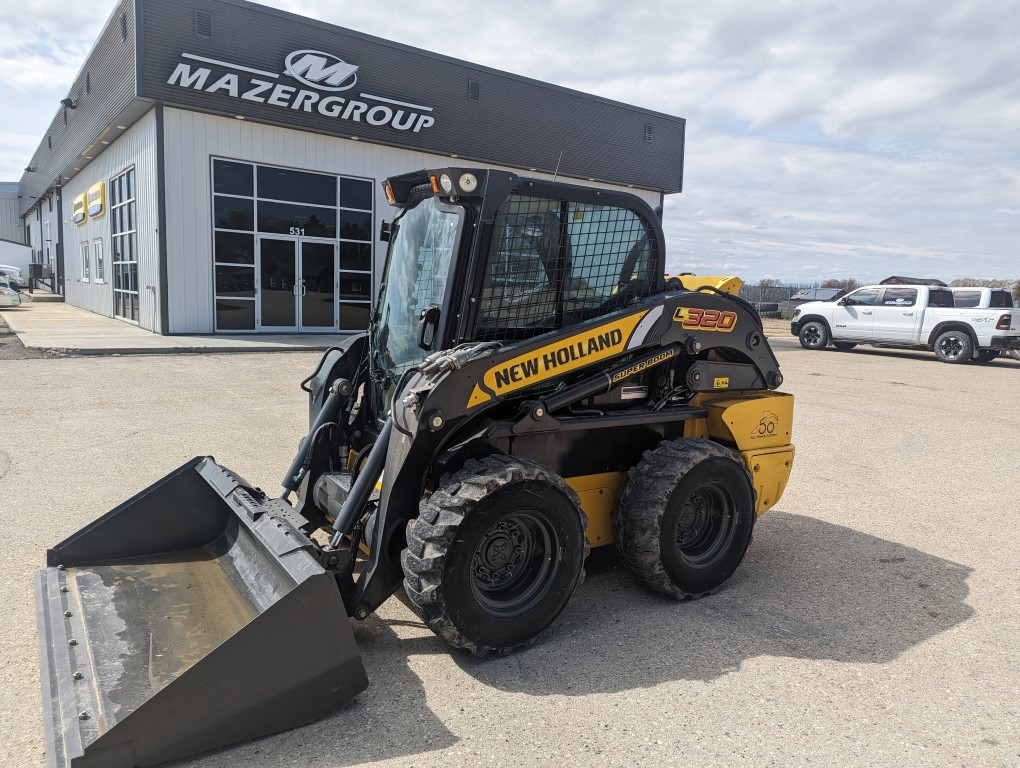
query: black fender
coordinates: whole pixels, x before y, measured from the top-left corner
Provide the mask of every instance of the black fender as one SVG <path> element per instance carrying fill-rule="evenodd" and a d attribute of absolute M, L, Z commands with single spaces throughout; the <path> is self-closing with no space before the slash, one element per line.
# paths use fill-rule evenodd
<path fill-rule="evenodd" d="M 975 351 L 980 347 L 974 329 L 967 324 L 959 321 L 945 321 L 936 325 L 931 332 L 926 343 L 930 347 L 934 347 L 935 340 L 944 332 L 952 330 L 961 330 L 968 334 L 973 343 Z"/>
<path fill-rule="evenodd" d="M 797 322 L 799 322 L 801 329 L 807 322 L 821 322 L 826 328 L 830 341 L 833 340 L 833 335 L 831 327 L 827 319 L 819 315 L 807 315 L 802 318 L 798 318 Z"/>

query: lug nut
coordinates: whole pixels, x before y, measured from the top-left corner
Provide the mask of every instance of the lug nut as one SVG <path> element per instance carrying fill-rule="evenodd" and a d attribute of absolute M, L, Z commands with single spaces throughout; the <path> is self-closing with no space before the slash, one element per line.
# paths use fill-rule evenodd
<path fill-rule="evenodd" d="M 73 673 L 73 679 L 76 680 L 80 680 L 83 678 L 83 674 L 81 672 L 77 671 Z"/>
<path fill-rule="evenodd" d="M 61 586 L 59 591 L 64 593 L 68 592 L 68 587 L 66 586 Z"/>
<path fill-rule="evenodd" d="M 65 610 L 63 614 L 65 618 L 66 617 L 70 617 L 72 616 L 72 612 L 69 610 Z"/>
<path fill-rule="evenodd" d="M 74 639 L 70 639 L 68 642 L 69 647 L 70 646 L 75 646 L 79 643 Z"/>
<path fill-rule="evenodd" d="M 90 716 L 89 715 L 85 710 L 78 715 L 78 719 L 81 720 L 88 720 Z"/>

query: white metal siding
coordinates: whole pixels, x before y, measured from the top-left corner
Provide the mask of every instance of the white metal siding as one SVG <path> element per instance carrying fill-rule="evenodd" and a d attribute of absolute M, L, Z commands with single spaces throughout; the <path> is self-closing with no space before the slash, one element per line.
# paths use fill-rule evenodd
<path fill-rule="evenodd" d="M 454 164 L 466 167 L 485 165 L 438 155 L 401 149 L 177 109 L 167 108 L 164 113 L 165 166 L 167 219 L 168 289 L 170 333 L 212 333 L 214 329 L 210 156 L 381 181 L 386 177 L 411 171 Z M 380 219 L 394 217 L 379 184 L 375 184 L 373 232 L 378 233 Z M 659 205 L 659 193 L 602 184 L 590 185 L 636 193 L 654 206 Z M 373 242 L 377 285 L 385 255 L 385 243 Z M 528 173 L 534 177 L 550 177 L 546 174 Z"/>
<path fill-rule="evenodd" d="M 0 239 L 8 240 L 18 242 L 23 242 L 24 236 L 18 210 L 18 201 L 16 197 L 0 197 Z"/>
<path fill-rule="evenodd" d="M 63 190 L 65 285 L 65 300 L 69 303 L 106 316 L 113 316 L 112 218 L 110 212 L 110 180 L 133 166 L 136 170 L 136 217 L 138 256 L 139 320 L 141 327 L 160 333 L 159 286 L 159 259 L 156 145 L 156 124 L 154 111 L 150 111 L 106 148 L 104 152 L 65 185 Z M 95 219 L 89 218 L 79 226 L 71 221 L 73 198 L 86 192 L 91 185 L 100 181 L 106 182 L 106 213 Z M 90 246 L 95 239 L 102 239 L 105 264 L 105 283 L 96 283 L 94 259 L 91 268 L 91 282 L 82 282 L 81 242 L 88 241 Z"/>

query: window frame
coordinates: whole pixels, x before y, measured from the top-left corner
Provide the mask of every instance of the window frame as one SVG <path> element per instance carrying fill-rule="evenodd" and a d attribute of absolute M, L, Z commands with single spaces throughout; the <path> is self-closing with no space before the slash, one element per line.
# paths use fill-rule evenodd
<path fill-rule="evenodd" d="M 345 328 L 341 321 L 343 306 L 369 309 L 369 317 L 377 299 L 376 268 L 376 244 L 375 235 L 377 198 L 375 188 L 375 179 L 263 162 L 219 155 L 209 155 L 209 202 L 211 218 L 210 241 L 211 256 L 209 269 L 212 282 L 212 305 L 214 333 L 258 333 L 260 298 L 258 238 L 262 236 L 272 238 L 290 238 L 333 243 L 335 248 L 335 262 L 337 266 L 335 301 L 336 333 L 353 333 L 365 330 Z M 333 178 L 336 191 L 336 202 L 334 206 L 263 197 L 259 195 L 259 168 L 272 168 Z M 259 229 L 259 202 L 319 208 L 335 211 L 335 236 L 304 235 L 263 231 Z M 216 282 L 216 267 L 250 267 L 253 271 L 255 294 L 253 298 L 219 295 Z M 252 171 L 252 196 L 216 191 L 215 182 L 216 165 L 217 161 L 250 166 Z M 252 228 L 247 231 L 216 226 L 216 200 L 221 197 L 252 201 Z M 255 301 L 255 319 L 252 329 L 220 329 L 216 309 L 218 301 Z M 248 235 L 252 237 L 253 257 L 251 264 L 219 261 L 216 251 L 216 236 L 218 232 Z M 366 274 L 370 284 L 370 301 L 345 300 L 340 298 L 339 277 L 343 272 Z M 341 234 L 341 214 L 344 210 L 369 215 L 368 237 L 364 239 L 344 238 Z M 369 192 L 370 210 L 342 205 L 341 181 L 365 183 Z M 344 243 L 368 247 L 369 270 L 346 268 L 340 255 Z"/>
<path fill-rule="evenodd" d="M 97 284 L 106 284 L 105 271 L 104 242 L 102 237 L 93 239 L 92 244 L 92 251 L 95 270 L 94 268 L 95 277 L 93 282 Z"/>
<path fill-rule="evenodd" d="M 897 308 L 900 307 L 916 307 L 918 304 L 920 292 L 916 287 L 906 286 L 890 286 L 883 289 L 880 302 L 877 306 Z M 910 304 L 888 303 L 887 298 L 891 292 L 897 291 L 911 291 L 913 294 L 913 298 Z"/>
<path fill-rule="evenodd" d="M 91 282 L 91 272 L 90 268 L 91 250 L 89 240 L 80 241 L 81 272 L 81 282 L 86 283 Z"/>
<path fill-rule="evenodd" d="M 114 318 L 132 324 L 140 326 L 141 311 L 140 304 L 141 292 L 138 279 L 139 263 L 137 206 L 138 192 L 138 177 L 136 165 L 130 165 L 110 177 L 108 181 L 109 199 L 107 203 L 110 224 L 111 246 L 111 257 L 110 264 L 113 271 L 113 279 L 109 281 L 112 287 Z M 125 267 L 133 274 L 135 290 L 118 287 L 118 266 L 122 277 Z M 118 295 L 130 297 L 130 305 L 133 311 L 129 314 L 118 314 Z M 116 258 L 125 254 L 124 242 L 130 244 L 130 259 Z M 126 228 L 118 232 L 118 222 Z M 124 179 L 123 190 L 117 182 Z"/>
<path fill-rule="evenodd" d="M 873 307 L 877 306 L 881 306 L 881 301 L 884 289 L 871 287 L 863 287 L 847 294 L 839 300 L 845 306 L 869 306 Z M 867 291 L 874 291 L 875 300 L 871 303 L 851 301 L 855 294 L 863 293 Z"/>

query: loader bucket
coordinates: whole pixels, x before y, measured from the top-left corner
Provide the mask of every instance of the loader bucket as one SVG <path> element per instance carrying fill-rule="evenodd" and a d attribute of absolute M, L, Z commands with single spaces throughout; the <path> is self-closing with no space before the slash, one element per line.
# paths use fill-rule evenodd
<path fill-rule="evenodd" d="M 47 552 L 47 569 L 36 576 L 37 606 L 47 755 L 50 767 L 66 768 L 147 766 L 287 729 L 320 718 L 367 687 L 367 679 L 334 575 L 319 565 L 308 539 L 296 528 L 294 512 L 282 502 L 268 500 L 210 459 L 200 457 L 191 461 Z"/>

